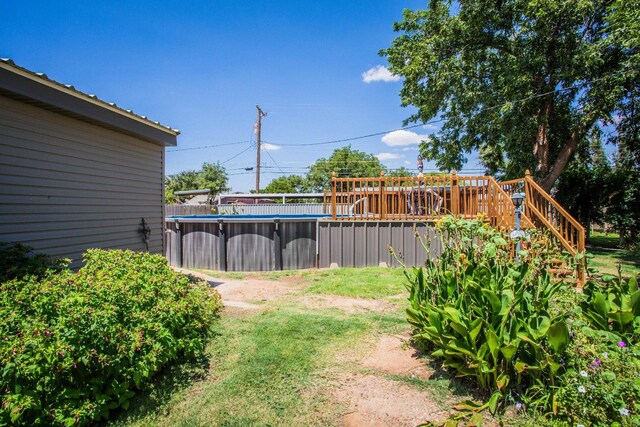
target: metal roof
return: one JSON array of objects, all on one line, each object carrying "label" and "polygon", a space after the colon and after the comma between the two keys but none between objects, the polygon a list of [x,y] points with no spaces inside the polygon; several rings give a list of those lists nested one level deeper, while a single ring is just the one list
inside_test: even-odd
[{"label": "metal roof", "polygon": [[[45,73],[37,73],[20,66],[10,59],[0,58],[0,72],[3,68],[6,71],[38,83],[62,93],[76,98],[88,103],[125,117],[129,119],[171,135],[175,138],[180,132],[179,130],[163,125],[157,121],[153,121],[145,116],[139,115],[130,110],[125,109],[115,104],[103,100],[92,94],[88,94],[78,90],[74,86],[61,83],[49,78]],[[10,84],[14,82],[9,82],[11,74],[8,74],[4,83],[0,77],[0,88],[10,92],[15,89]],[[18,91],[17,94],[29,97],[31,94],[23,94]]]}]

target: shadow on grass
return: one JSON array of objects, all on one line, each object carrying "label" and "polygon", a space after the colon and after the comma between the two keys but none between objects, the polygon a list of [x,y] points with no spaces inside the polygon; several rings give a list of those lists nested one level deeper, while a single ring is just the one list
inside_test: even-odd
[{"label": "shadow on grass", "polygon": [[393,379],[405,382],[419,389],[433,391],[432,397],[441,404],[447,404],[451,406],[467,400],[472,400],[478,402],[486,402],[490,396],[478,388],[470,379],[457,377],[445,368],[443,366],[441,360],[435,359],[430,356],[431,352],[425,344],[412,340],[410,346],[415,350],[414,357],[418,357],[425,361],[428,367],[432,373],[427,380],[416,377],[405,377],[394,375]]},{"label": "shadow on grass", "polygon": [[210,360],[204,353],[192,359],[182,359],[162,369],[148,384],[144,385],[129,402],[128,408],[120,408],[112,412],[109,419],[96,424],[101,426],[110,425],[130,425],[143,420],[147,417],[162,414],[167,405],[175,395],[184,390],[194,382],[205,378],[209,372]]}]

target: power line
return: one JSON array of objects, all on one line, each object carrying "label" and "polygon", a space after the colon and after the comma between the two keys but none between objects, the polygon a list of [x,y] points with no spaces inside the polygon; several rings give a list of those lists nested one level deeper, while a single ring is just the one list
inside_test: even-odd
[{"label": "power line", "polygon": [[233,156],[224,161],[220,163],[222,165],[236,158],[247,151],[251,149],[255,146],[255,144],[251,144],[251,145]]},{"label": "power line", "polygon": [[[587,82],[581,82],[565,88],[558,88],[550,91],[521,98],[505,102],[501,104],[483,108],[479,111],[487,111],[497,109],[511,103],[518,103],[525,102],[555,93],[571,91],[609,78],[615,75],[632,73],[635,70],[621,70],[606,76],[600,77]],[[296,147],[309,146],[328,145],[359,140],[382,135],[395,131],[411,129],[432,124],[440,123],[446,121],[445,119],[436,119],[422,123],[403,127],[392,130],[377,132],[359,136],[311,143],[295,143],[289,144],[285,143],[277,144],[283,146],[298,146]],[[241,141],[239,142],[229,143],[179,149],[167,150],[168,153],[172,152],[181,151],[192,150],[242,144],[248,141]]]},{"label": "power line", "polygon": [[183,151],[197,150],[201,149],[212,148],[235,145],[244,144],[248,142],[253,142],[251,141],[237,141],[239,142],[234,142],[218,144],[203,146],[184,148],[179,148],[165,151],[168,153]]}]

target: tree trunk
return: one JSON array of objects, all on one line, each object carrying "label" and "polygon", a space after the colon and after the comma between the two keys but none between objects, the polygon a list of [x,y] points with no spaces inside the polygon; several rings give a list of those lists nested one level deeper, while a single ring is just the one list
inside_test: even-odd
[{"label": "tree trunk", "polygon": [[549,97],[542,108],[538,116],[538,127],[534,144],[533,153],[538,161],[536,169],[539,173],[548,174],[549,166],[549,155],[548,126],[549,118],[553,110],[553,97]]},{"label": "tree trunk", "polygon": [[579,137],[577,130],[574,130],[569,139],[561,149],[553,165],[546,176],[538,183],[545,191],[549,192],[566,167],[568,163],[577,149]]}]

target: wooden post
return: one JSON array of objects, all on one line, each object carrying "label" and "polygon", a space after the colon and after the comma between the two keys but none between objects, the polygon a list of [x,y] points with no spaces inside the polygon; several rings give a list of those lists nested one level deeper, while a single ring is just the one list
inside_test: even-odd
[{"label": "wooden post", "polygon": [[337,188],[336,177],[336,173],[332,171],[332,186],[331,203],[331,207],[332,219],[335,220],[337,216],[337,196],[336,192]]},{"label": "wooden post", "polygon": [[454,169],[451,174],[451,214],[456,215],[460,213],[460,193],[458,183],[457,173]]},{"label": "wooden post", "polygon": [[379,182],[380,214],[380,219],[385,219],[386,217],[387,202],[386,197],[386,184],[385,180],[384,171],[381,171]]},{"label": "wooden post", "polygon": [[258,105],[256,105],[257,113],[256,131],[257,137],[256,145],[257,147],[256,172],[256,193],[260,193],[260,164],[261,142],[261,118],[266,116],[266,113],[263,112]]}]

